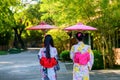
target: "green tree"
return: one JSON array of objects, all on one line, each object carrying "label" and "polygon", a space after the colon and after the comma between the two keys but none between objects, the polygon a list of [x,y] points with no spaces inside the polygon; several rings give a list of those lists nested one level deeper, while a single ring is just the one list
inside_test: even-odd
[{"label": "green tree", "polygon": [[13,21],[14,25],[10,28],[14,31],[14,40],[13,45],[15,48],[19,48],[26,49],[24,42],[22,38],[22,34],[26,26],[26,20],[25,16],[23,12],[24,12],[24,6],[20,1],[19,4],[15,6],[11,7],[13,8],[11,9],[14,22]]},{"label": "green tree", "polygon": [[30,5],[28,5],[28,8],[24,11],[24,15],[25,15],[28,22],[32,24],[29,24],[26,26],[37,25],[41,22],[41,18],[42,14],[40,11],[41,8],[40,7],[41,3],[39,2],[38,4]]},{"label": "green tree", "polygon": [[97,10],[96,13],[96,15],[99,17],[91,21],[91,24],[95,25],[93,26],[98,26],[98,30],[99,29],[96,35],[94,36],[96,36],[95,41],[95,43],[99,43],[97,44],[96,45],[101,52],[102,52],[103,56],[104,64],[104,69],[107,66],[106,63],[109,64],[109,67],[113,67],[114,63],[114,59],[113,48],[114,48],[116,47],[115,40],[116,42],[115,38],[116,40],[115,36],[119,34],[115,34],[118,29],[119,31],[119,21],[120,21],[119,19],[120,15],[117,13],[119,13],[119,9],[118,5],[119,7],[120,5],[118,2],[119,1],[114,0],[116,1],[105,0],[107,1],[104,0],[100,0],[102,1],[99,1],[98,5],[99,7],[95,10]]},{"label": "green tree", "polygon": [[59,53],[61,53],[61,51],[62,51],[69,48],[69,46],[67,45],[69,42],[69,37],[65,31],[58,29],[60,30],[51,30],[47,32],[47,34],[51,34],[54,40],[55,46],[56,47],[57,47]]},{"label": "green tree", "polygon": [[[27,21],[26,22],[26,26],[27,28],[33,26],[39,25],[41,21],[41,17],[43,13],[41,12],[40,11],[41,8],[40,7],[41,3],[39,2],[36,4],[32,5],[28,5],[26,10],[23,11],[25,12],[23,12]],[[37,45],[42,43],[42,40],[43,36],[42,36],[44,31],[37,30],[39,31],[35,30],[36,31],[27,30],[24,34],[26,35],[24,35],[26,39],[25,38],[27,44],[28,43],[29,44],[30,43],[33,48],[33,46],[36,47],[34,46],[39,47]]]},{"label": "green tree", "polygon": [[12,36],[12,31],[11,27],[14,26],[14,19],[12,11],[11,12],[12,7],[18,5],[19,1],[17,0],[3,0],[1,1],[0,2],[0,6],[1,4],[0,9],[0,32],[1,42],[0,40],[1,44],[0,45],[8,45],[10,40]]},{"label": "green tree", "polygon": [[41,11],[44,12],[44,13],[41,19],[45,20],[46,19],[50,17],[54,21],[55,25],[62,26],[69,26],[75,24],[79,22],[81,22],[85,24],[93,26],[98,28],[98,30],[93,35],[94,39],[94,43],[96,43],[96,46],[93,47],[95,47],[101,51],[103,55],[104,64],[104,68],[106,67],[105,63],[109,62],[109,67],[112,67],[114,62],[113,61],[113,55],[114,57],[113,51],[112,49],[114,48],[116,44],[115,43],[115,36],[117,36],[116,31],[118,31],[120,29],[119,26],[119,18],[120,20],[119,7],[120,5],[119,0],[85,0],[53,0],[47,1],[49,0],[44,0],[41,5]]}]

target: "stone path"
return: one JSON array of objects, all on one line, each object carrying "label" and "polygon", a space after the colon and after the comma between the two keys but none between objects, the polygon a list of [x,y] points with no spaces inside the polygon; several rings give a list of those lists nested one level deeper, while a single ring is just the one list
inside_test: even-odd
[{"label": "stone path", "polygon": [[[37,57],[37,55],[38,51],[36,50],[34,51],[27,51],[17,54],[1,55],[0,58],[0,80],[42,80],[40,79],[41,75],[40,77],[39,67],[39,63]],[[94,70],[90,72],[90,76],[91,80],[120,80],[120,70]],[[58,80],[72,80],[72,64],[70,63],[66,63],[60,62],[60,69],[61,67],[60,71],[57,72],[58,76]],[[71,68],[70,66],[71,64]]]}]

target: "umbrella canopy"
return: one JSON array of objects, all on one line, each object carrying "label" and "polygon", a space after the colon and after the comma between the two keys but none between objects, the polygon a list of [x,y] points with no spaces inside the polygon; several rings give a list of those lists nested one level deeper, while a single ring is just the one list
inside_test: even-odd
[{"label": "umbrella canopy", "polygon": [[57,27],[50,25],[46,24],[45,22],[41,22],[39,25],[28,28],[25,29],[28,30],[47,30],[52,29],[56,29]]},{"label": "umbrella canopy", "polygon": [[78,30],[76,31],[80,30],[82,31],[89,30],[98,30],[96,28],[89,26],[84,25],[81,23],[79,23],[77,24],[63,29],[66,30],[71,31]]},{"label": "umbrella canopy", "polygon": [[[98,29],[90,26],[84,25],[82,23],[78,23],[78,24],[65,28],[64,29],[64,30],[69,31],[87,31],[96,30]],[[91,45],[91,41],[90,34],[88,36],[89,42],[88,40],[89,45]]]}]

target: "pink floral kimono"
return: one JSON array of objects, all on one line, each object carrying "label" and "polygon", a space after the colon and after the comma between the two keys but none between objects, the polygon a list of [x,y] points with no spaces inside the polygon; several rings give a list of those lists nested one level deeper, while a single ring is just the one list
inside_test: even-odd
[{"label": "pink floral kimono", "polygon": [[[41,64],[40,67],[40,72],[42,76],[42,79],[40,80],[57,80],[57,76],[55,66],[51,68],[44,68]],[[57,49],[53,47],[50,47],[50,53],[51,57],[55,57],[57,59],[58,56]],[[38,54],[38,58],[41,59],[42,56],[45,56],[45,48],[41,48]]]},{"label": "pink floral kimono", "polygon": [[73,68],[73,80],[89,80],[89,71],[91,70],[94,60],[94,56],[92,51],[90,47],[91,46],[86,45],[82,42],[80,42],[77,44],[72,46],[70,53],[70,56],[73,61],[74,53],[80,51],[81,53],[85,53],[86,51],[89,52],[90,56],[90,58],[89,62],[85,65],[81,65],[77,63],[74,63]]}]

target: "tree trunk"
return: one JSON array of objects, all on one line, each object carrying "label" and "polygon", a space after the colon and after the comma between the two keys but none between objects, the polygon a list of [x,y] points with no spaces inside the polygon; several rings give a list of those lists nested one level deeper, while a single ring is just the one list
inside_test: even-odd
[{"label": "tree trunk", "polygon": [[16,28],[14,28],[14,40],[13,45],[15,48],[19,48],[18,45],[17,33],[18,33]]},{"label": "tree trunk", "polygon": [[[23,29],[21,30],[19,34],[18,33],[18,29],[17,28],[13,28],[15,33],[14,42],[14,47],[17,48],[21,48],[25,49],[25,46],[23,41],[21,37],[21,36]],[[21,46],[19,46],[20,43]]]},{"label": "tree trunk", "polygon": [[27,49],[26,48],[23,41],[20,34],[19,36],[18,34],[18,39],[21,45],[22,50],[23,49]]},{"label": "tree trunk", "polygon": [[106,64],[105,53],[105,48],[104,39],[104,35],[102,38],[103,40],[103,41],[102,45],[103,43],[102,48],[103,59],[104,69],[106,68]]}]

